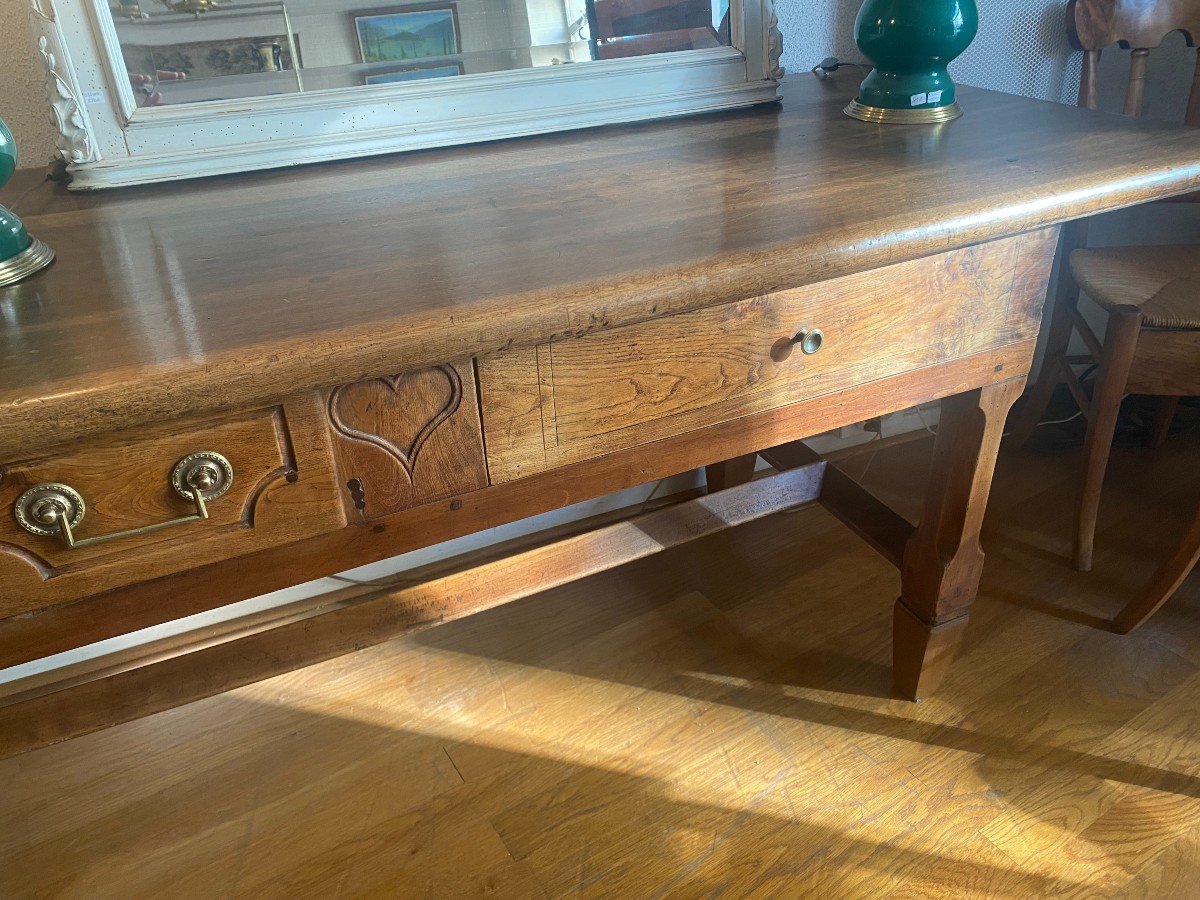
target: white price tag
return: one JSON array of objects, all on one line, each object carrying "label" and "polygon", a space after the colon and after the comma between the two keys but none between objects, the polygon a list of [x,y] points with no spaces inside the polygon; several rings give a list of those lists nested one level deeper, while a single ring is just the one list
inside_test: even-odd
[{"label": "white price tag", "polygon": [[925,93],[918,93],[910,96],[910,105],[914,107],[925,105],[928,101],[928,95]]}]

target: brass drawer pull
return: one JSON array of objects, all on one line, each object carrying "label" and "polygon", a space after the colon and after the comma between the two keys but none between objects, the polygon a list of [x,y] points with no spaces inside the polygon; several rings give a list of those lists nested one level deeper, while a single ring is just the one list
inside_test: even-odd
[{"label": "brass drawer pull", "polygon": [[86,513],[85,501],[78,491],[62,483],[40,483],[24,491],[17,499],[14,510],[18,523],[29,532],[43,536],[58,536],[69,550],[127,537],[145,534],[168,527],[209,518],[207,503],[224,495],[233,484],[233,468],[225,457],[213,451],[200,451],[181,458],[173,468],[168,479],[177,494],[195,504],[195,513],[162,522],[80,540],[74,538],[74,530],[82,521]]},{"label": "brass drawer pull", "polygon": [[800,330],[792,339],[792,344],[799,344],[802,353],[809,355],[815,354],[822,348],[825,338],[823,331],[817,328]]}]

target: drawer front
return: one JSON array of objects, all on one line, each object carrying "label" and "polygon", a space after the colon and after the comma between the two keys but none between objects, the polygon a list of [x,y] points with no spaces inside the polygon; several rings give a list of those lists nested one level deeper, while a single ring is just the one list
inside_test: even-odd
[{"label": "drawer front", "polygon": [[481,422],[472,363],[468,362],[435,366],[343,385],[327,393],[325,404],[343,508],[348,522],[369,521],[425,503],[487,486]]},{"label": "drawer front", "polygon": [[[287,404],[104,437],[44,455],[0,464],[0,615],[185,569],[340,526],[343,521],[334,491],[316,395]],[[80,546],[66,547],[60,536],[31,534],[16,519],[18,500],[28,488],[41,483],[58,483],[72,488],[84,501],[84,516],[72,531]],[[196,513],[195,504],[179,494],[171,483],[171,471],[182,457],[208,450],[226,457],[234,476],[228,491],[206,503],[208,517],[155,527]]]},{"label": "drawer front", "polygon": [[[1050,230],[757,298],[524,349],[501,352],[480,360],[480,380],[489,470],[494,483],[532,473],[959,358],[1036,336],[1056,231]],[[818,328],[825,334],[819,351],[809,355],[794,340],[796,334]]]}]

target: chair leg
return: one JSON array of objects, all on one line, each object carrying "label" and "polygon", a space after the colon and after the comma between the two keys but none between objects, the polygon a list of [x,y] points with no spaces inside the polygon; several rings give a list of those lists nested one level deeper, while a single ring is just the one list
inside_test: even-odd
[{"label": "chair leg", "polygon": [[1110,314],[1103,344],[1104,357],[1100,362],[1084,450],[1084,468],[1076,526],[1075,549],[1075,567],[1081,571],[1090,571],[1093,563],[1093,544],[1101,491],[1121,403],[1126,393],[1127,382],[1140,328],[1141,314],[1134,308],[1113,310]]},{"label": "chair leg", "polygon": [[1012,447],[1019,448],[1025,444],[1042,418],[1059,380],[1060,373],[1064,367],[1072,332],[1072,317],[1077,307],[1080,290],[1070,271],[1068,259],[1071,250],[1087,245],[1087,220],[1078,220],[1064,225],[1058,252],[1059,276],[1053,297],[1047,340],[1038,377],[1017,407],[1009,431],[1009,441]]},{"label": "chair leg", "polygon": [[1200,560],[1200,510],[1198,510],[1182,542],[1172,556],[1160,566],[1141,595],[1126,606],[1113,621],[1113,630],[1123,635],[1138,627],[1164,604],[1169,599]]},{"label": "chair leg", "polygon": [[1150,449],[1158,449],[1166,440],[1180,401],[1180,396],[1165,396],[1160,398],[1148,443]]}]

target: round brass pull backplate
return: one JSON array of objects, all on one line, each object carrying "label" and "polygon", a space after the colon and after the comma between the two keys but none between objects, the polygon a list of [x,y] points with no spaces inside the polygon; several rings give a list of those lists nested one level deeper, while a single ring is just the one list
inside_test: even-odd
[{"label": "round brass pull backplate", "polygon": [[233,484],[233,469],[228,460],[221,454],[211,451],[200,451],[184,457],[177,462],[171,473],[171,484],[175,491],[185,499],[194,500],[193,491],[198,489],[204,501],[212,501],[224,495]]}]

